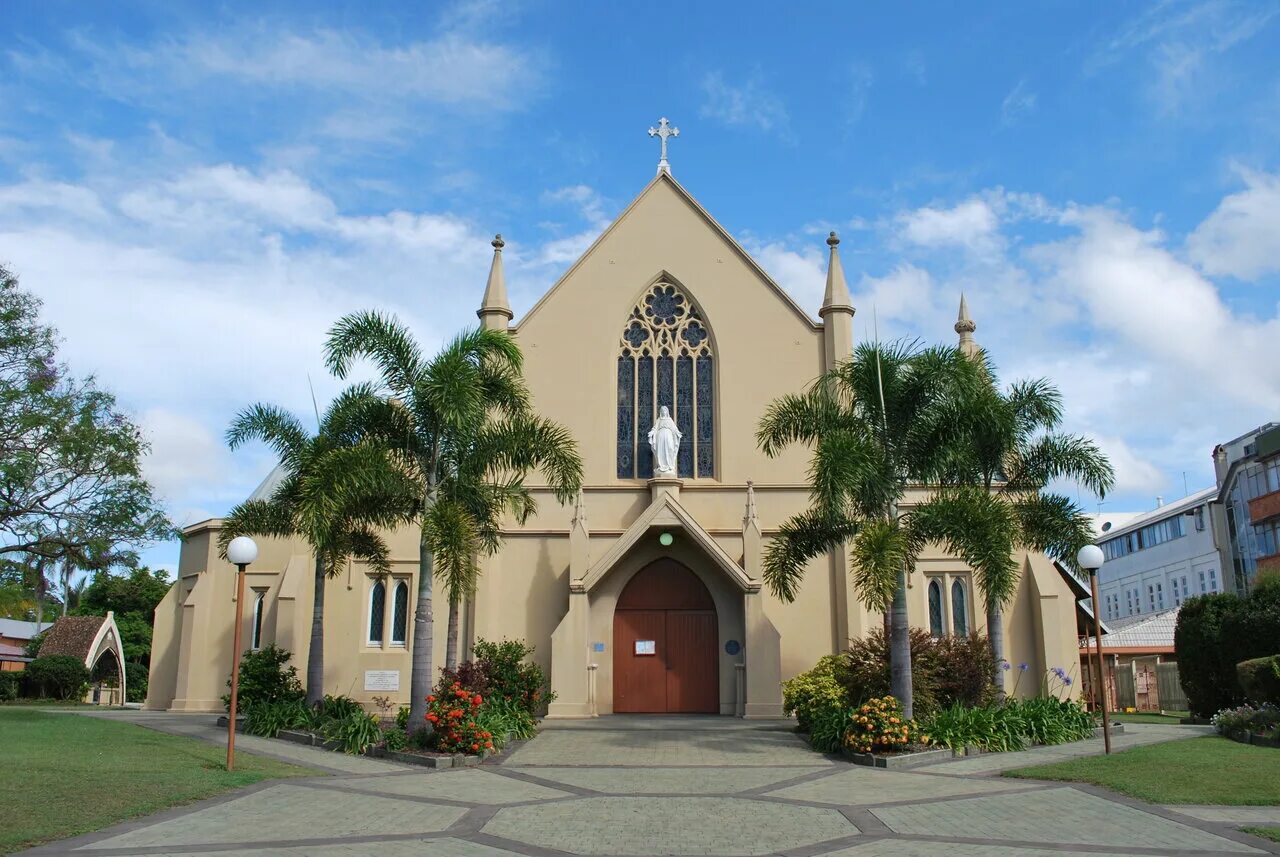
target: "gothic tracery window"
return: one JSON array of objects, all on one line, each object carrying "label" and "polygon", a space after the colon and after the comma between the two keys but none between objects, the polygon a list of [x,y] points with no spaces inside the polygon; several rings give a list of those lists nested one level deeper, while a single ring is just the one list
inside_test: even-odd
[{"label": "gothic tracery window", "polygon": [[713,477],[715,468],[714,431],[714,356],[706,323],[688,297],[673,283],[659,280],[634,307],[622,331],[617,368],[617,476],[624,479],[653,477],[654,467],[647,436],[661,408],[667,406],[683,437],[677,457],[677,472],[680,477]]}]

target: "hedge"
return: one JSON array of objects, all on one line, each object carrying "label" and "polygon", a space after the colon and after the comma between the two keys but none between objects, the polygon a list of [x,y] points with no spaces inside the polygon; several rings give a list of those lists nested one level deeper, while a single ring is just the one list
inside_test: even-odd
[{"label": "hedge", "polygon": [[25,680],[28,694],[34,697],[64,700],[76,700],[83,696],[87,689],[90,677],[89,671],[80,659],[67,655],[50,655],[34,659],[27,666]]},{"label": "hedge", "polygon": [[1208,717],[1220,710],[1239,706],[1247,697],[1238,675],[1237,666],[1241,662],[1273,655],[1280,651],[1280,577],[1258,579],[1252,593],[1244,599],[1228,594],[1213,594],[1193,597],[1184,602],[1180,610],[1175,631],[1175,647],[1183,689],[1187,695],[1191,712],[1197,716]]},{"label": "hedge", "polygon": [[1269,703],[1280,706],[1280,654],[1268,657],[1258,658],[1243,661],[1237,665],[1238,679],[1246,699],[1251,703],[1260,704]]}]

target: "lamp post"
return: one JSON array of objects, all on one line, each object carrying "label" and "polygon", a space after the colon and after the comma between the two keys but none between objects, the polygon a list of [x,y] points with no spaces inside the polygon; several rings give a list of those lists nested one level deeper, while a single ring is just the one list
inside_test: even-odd
[{"label": "lamp post", "polygon": [[1097,579],[1097,572],[1105,560],[1104,552],[1096,545],[1090,544],[1081,548],[1077,555],[1077,564],[1087,571],[1090,579],[1094,625],[1094,637],[1097,665],[1099,696],[1102,715],[1103,731],[1105,753],[1110,755],[1111,747],[1107,706],[1107,689],[1102,649],[1102,634],[1099,610],[1099,599]]},{"label": "lamp post", "polygon": [[231,541],[227,549],[227,559],[237,566],[237,589],[235,619],[233,631],[233,651],[231,675],[231,684],[226,767],[228,771],[233,770],[238,696],[238,672],[241,655],[241,641],[246,567],[257,559],[258,548],[254,540],[246,536],[239,536]]}]

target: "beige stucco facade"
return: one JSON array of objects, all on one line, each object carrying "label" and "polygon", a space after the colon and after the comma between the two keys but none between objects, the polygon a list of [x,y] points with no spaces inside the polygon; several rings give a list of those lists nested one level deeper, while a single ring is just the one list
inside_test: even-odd
[{"label": "beige stucco facade", "polygon": [[[847,557],[838,552],[811,563],[795,602],[783,603],[761,586],[761,550],[782,521],[807,507],[807,450],[797,447],[772,460],[757,451],[755,429],[770,400],[801,389],[852,350],[854,313],[833,236],[824,306],[802,309],[781,289],[669,174],[661,172],[533,308],[518,320],[507,305],[499,240],[479,313],[483,325],[511,330],[524,352],[526,375],[538,412],[565,425],[578,442],[585,464],[584,489],[578,503],[566,507],[539,489],[537,514],[505,532],[501,553],[485,559],[477,593],[465,609],[462,640],[524,638],[550,673],[557,697],[548,714],[556,718],[607,715],[614,710],[613,618],[619,595],[631,577],[655,558],[674,557],[699,577],[715,602],[720,713],[770,718],[781,714],[780,682],[882,623],[859,603],[849,583]],[[685,478],[620,478],[619,358],[630,319],[656,286],[674,289],[696,313],[707,336],[695,352],[712,358],[699,366],[699,399],[698,458]],[[176,583],[156,612],[148,708],[188,710],[218,709],[230,668],[235,569],[216,555],[217,519],[188,529]],[[326,584],[325,691],[371,702],[376,695],[407,703],[413,622],[407,615],[403,644],[389,630],[370,643],[371,592],[378,581],[357,563]],[[1016,599],[1005,612],[1007,658],[1041,672],[1077,661],[1076,594],[1047,557],[1022,556],[1023,575]],[[289,648],[304,675],[312,593],[311,561],[304,544],[260,540],[261,554],[249,571],[244,637]],[[957,580],[966,600],[959,614],[968,628],[985,631],[985,608],[964,563],[932,550],[912,578],[909,609],[913,625],[929,627],[928,583],[939,580],[948,631],[961,631],[950,600]],[[401,579],[416,593],[417,533],[407,529],[391,534],[393,574],[384,584],[387,627],[396,622],[394,592]],[[437,599],[435,652],[445,652],[445,604]],[[675,389],[689,382],[677,371]],[[972,324],[960,333],[971,344]]]}]

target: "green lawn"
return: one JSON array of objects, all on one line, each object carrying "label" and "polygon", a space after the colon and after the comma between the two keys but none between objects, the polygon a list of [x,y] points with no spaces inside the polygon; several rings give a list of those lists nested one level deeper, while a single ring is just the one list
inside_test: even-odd
[{"label": "green lawn", "polygon": [[1124,714],[1110,713],[1109,717],[1111,721],[1122,723],[1148,724],[1179,725],[1181,717],[1185,717],[1188,713],[1166,714],[1151,712],[1140,712],[1142,713]]},{"label": "green lawn", "polygon": [[1280,750],[1240,744],[1217,736],[1195,738],[1136,747],[1110,756],[1092,756],[1005,772],[1005,776],[1092,783],[1130,796],[1161,804],[1280,805]]},{"label": "green lawn", "polygon": [[193,739],[169,735],[130,724],[71,714],[46,713],[32,707],[0,707],[0,807],[0,853],[95,830],[125,819],[210,796],[269,778],[314,775],[319,772],[239,752],[234,772],[225,771],[225,748]]},{"label": "green lawn", "polygon": [[1242,831],[1273,841],[1280,842],[1280,827],[1244,827]]}]

